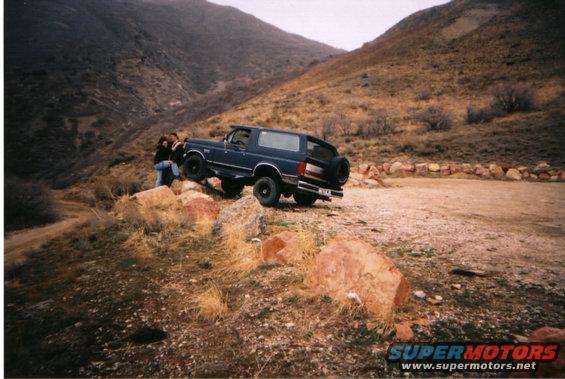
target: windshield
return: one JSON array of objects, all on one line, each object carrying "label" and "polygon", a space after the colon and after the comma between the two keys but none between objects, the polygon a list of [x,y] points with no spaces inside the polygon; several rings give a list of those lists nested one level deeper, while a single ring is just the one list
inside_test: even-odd
[{"label": "windshield", "polygon": [[309,157],[320,160],[325,161],[330,161],[335,155],[333,149],[330,148],[317,143],[313,141],[308,140],[307,145],[307,153]]}]

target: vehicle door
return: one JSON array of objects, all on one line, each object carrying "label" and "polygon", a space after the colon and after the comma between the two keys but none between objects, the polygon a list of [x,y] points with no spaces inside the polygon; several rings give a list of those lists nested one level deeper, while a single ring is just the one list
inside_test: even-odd
[{"label": "vehicle door", "polygon": [[251,139],[251,129],[243,128],[237,128],[229,134],[224,142],[224,150],[215,161],[228,169],[251,171],[251,169],[247,163],[246,160],[247,149]]}]

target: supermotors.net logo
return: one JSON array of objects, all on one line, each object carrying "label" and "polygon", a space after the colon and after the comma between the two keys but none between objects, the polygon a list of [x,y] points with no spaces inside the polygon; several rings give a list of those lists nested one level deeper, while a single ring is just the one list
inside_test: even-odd
[{"label": "supermotors.net logo", "polygon": [[387,361],[393,363],[399,363],[400,369],[404,371],[530,371],[535,371],[539,363],[557,360],[560,344],[556,343],[438,343],[431,344],[417,343],[404,344],[394,344],[389,347],[387,355]]}]

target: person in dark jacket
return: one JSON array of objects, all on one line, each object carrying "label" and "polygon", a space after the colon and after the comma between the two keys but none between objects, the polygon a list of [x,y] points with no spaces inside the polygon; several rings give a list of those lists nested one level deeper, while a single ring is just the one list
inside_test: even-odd
[{"label": "person in dark jacket", "polygon": [[179,179],[179,170],[177,164],[171,160],[171,154],[166,137],[160,137],[155,155],[154,162],[154,166],[157,173],[156,186],[157,187],[161,186],[163,181],[163,171],[171,167],[171,169],[175,178]]},{"label": "person in dark jacket", "polygon": [[173,132],[169,134],[169,142],[171,145],[171,160],[179,166],[181,166],[183,162],[184,158],[183,155],[184,151],[184,147],[183,143],[179,140],[178,135],[174,132]]}]

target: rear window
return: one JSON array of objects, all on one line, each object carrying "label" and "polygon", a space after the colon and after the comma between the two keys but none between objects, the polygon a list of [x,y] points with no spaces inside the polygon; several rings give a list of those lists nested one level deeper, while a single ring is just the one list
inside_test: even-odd
[{"label": "rear window", "polygon": [[324,161],[330,161],[334,157],[334,153],[333,149],[321,145],[317,143],[312,141],[307,141],[307,150],[308,156],[317,159]]},{"label": "rear window", "polygon": [[261,131],[259,137],[258,141],[258,145],[262,147],[272,148],[289,151],[296,152],[300,152],[300,139],[298,135],[297,135],[267,131]]}]

